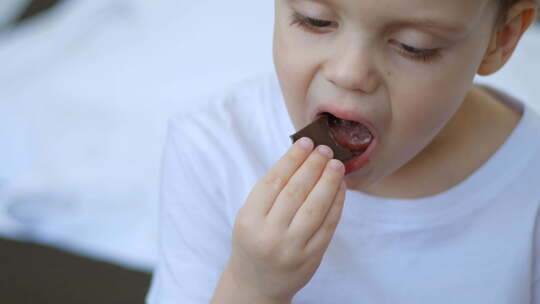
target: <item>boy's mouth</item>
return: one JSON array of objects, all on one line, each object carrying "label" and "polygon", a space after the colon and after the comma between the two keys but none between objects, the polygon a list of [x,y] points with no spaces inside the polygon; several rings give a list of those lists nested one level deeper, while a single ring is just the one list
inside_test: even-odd
[{"label": "boy's mouth", "polygon": [[310,137],[313,141],[315,145],[328,145],[334,152],[334,157],[340,160],[345,164],[346,174],[361,169],[370,159],[377,144],[377,138],[374,134],[373,128],[368,122],[351,112],[343,112],[342,115],[355,120],[348,120],[331,113],[327,110],[321,111],[316,115],[314,115],[314,121],[289,137],[294,142],[302,137]]},{"label": "boy's mouth", "polygon": [[358,121],[348,120],[338,117],[331,113],[327,112],[321,112],[316,117],[316,119],[322,116],[327,117],[330,133],[336,143],[350,151],[354,157],[358,156],[364,153],[375,139],[373,133],[368,126]]},{"label": "boy's mouth", "polygon": [[[345,174],[348,175],[365,167],[370,160],[378,144],[377,135],[373,126],[368,122],[353,112],[336,109],[334,110],[340,114],[335,113],[329,109],[320,109],[320,112],[316,115],[316,119],[323,117],[327,118],[330,137],[333,137],[333,141],[340,147],[336,149],[349,151],[347,158],[342,160],[345,165],[346,170]],[[342,152],[338,154],[344,154]]]},{"label": "boy's mouth", "polygon": [[330,128],[330,132],[336,142],[343,147],[348,149],[356,156],[358,156],[365,152],[373,141],[374,137],[372,133],[367,126],[359,122],[340,118],[328,112],[324,112],[317,116],[324,115],[328,117],[328,123]]}]

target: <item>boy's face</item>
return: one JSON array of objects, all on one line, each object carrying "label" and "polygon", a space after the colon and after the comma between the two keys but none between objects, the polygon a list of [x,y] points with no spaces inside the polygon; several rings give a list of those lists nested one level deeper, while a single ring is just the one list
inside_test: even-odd
[{"label": "boy's face", "polygon": [[320,112],[365,119],[370,122],[375,132],[374,150],[369,162],[361,168],[348,167],[347,184],[356,189],[361,189],[395,172],[426,147],[441,130],[461,105],[467,94],[490,41],[497,10],[494,1],[486,0],[276,0],[276,17],[274,37],[274,62],[289,114],[297,131],[312,122]]}]

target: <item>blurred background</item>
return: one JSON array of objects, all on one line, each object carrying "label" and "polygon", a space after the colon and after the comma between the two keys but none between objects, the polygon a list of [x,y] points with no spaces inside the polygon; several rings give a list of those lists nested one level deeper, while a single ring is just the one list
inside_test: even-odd
[{"label": "blurred background", "polygon": [[[273,1],[233,0],[229,1],[207,0],[0,0],[0,258],[3,262],[0,277],[0,293],[4,303],[143,303],[157,251],[157,207],[160,160],[168,115],[191,107],[195,97],[222,90],[237,82],[254,75],[273,71],[271,51]],[[503,71],[493,76],[476,79],[481,83],[496,86],[540,109],[540,93],[537,89],[540,66],[540,29],[538,25],[525,36],[514,57]]]}]

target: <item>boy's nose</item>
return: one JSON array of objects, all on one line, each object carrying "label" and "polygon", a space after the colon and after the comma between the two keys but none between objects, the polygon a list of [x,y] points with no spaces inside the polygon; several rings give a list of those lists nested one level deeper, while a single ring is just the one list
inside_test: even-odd
[{"label": "boy's nose", "polygon": [[327,79],[336,86],[348,90],[355,91],[359,91],[366,94],[371,94],[376,91],[380,84],[380,79],[371,59],[370,60],[368,51],[356,47],[352,47],[335,53],[330,58],[323,67],[324,74]]}]

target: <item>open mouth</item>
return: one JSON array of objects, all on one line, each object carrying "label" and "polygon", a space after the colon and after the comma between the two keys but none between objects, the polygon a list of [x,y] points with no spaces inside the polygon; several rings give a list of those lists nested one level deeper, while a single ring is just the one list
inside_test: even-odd
[{"label": "open mouth", "polygon": [[336,142],[337,143],[344,148],[348,149],[355,157],[363,154],[374,140],[374,136],[368,127],[360,122],[342,119],[333,115],[332,113],[324,112],[317,116],[326,116],[328,120],[328,125],[330,129],[330,133]]},{"label": "open mouth", "polygon": [[302,137],[307,137],[311,138],[316,146],[321,145],[326,145],[334,151],[334,157],[344,163],[346,168],[346,174],[360,169],[369,161],[377,144],[377,139],[370,125],[359,121],[343,119],[328,112],[320,112],[311,123],[294,134],[290,136],[293,143]]}]

